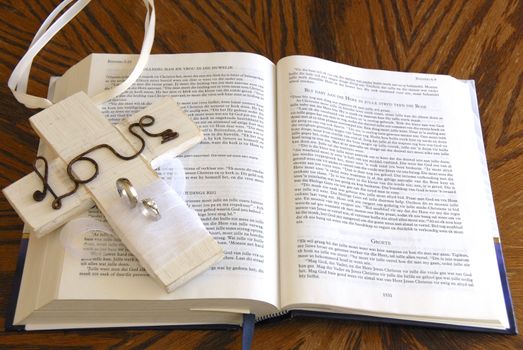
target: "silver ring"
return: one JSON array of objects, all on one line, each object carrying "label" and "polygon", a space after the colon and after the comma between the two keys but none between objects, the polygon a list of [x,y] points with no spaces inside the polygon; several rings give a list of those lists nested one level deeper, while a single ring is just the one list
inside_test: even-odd
[{"label": "silver ring", "polygon": [[135,208],[138,202],[138,197],[137,192],[130,182],[127,178],[119,178],[116,182],[117,191],[121,198],[123,198],[131,208]]},{"label": "silver ring", "polygon": [[142,206],[141,207],[141,212],[144,216],[153,220],[159,220],[161,217],[157,204],[154,200],[150,198],[146,198],[141,201]]}]

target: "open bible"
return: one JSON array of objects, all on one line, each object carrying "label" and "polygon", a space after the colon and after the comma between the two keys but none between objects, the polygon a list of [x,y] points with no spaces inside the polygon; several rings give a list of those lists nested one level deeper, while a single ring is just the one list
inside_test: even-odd
[{"label": "open bible", "polygon": [[[491,192],[473,81],[460,81],[449,76],[362,69],[306,56],[289,56],[274,64],[260,55],[244,53],[209,53],[201,54],[152,55],[141,78],[122,95],[101,106],[102,111],[113,123],[137,112],[162,96],[172,96],[205,134],[204,142],[179,157],[185,169],[187,203],[199,214],[206,227],[225,250],[225,259],[169,295],[155,283],[117,239],[96,231],[81,236],[80,250],[100,252],[95,256],[75,255],[60,241],[58,231],[39,239],[30,235],[13,323],[31,329],[181,325],[240,325],[243,313],[254,313],[258,321],[275,320],[283,317],[308,316],[366,319],[400,323],[512,333],[516,331]],[[54,82],[49,95],[55,102],[83,89],[89,96],[123,81],[134,65],[136,55],[93,54],[74,66]],[[96,207],[83,214],[103,220]],[[168,165],[161,170],[166,178],[173,175]]]}]

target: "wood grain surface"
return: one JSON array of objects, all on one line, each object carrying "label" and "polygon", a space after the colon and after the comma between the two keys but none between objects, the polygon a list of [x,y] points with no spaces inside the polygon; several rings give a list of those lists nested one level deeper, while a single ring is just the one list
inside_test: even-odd
[{"label": "wood grain surface", "polygon": [[[347,64],[369,68],[447,74],[476,81],[484,137],[494,197],[512,295],[518,321],[523,322],[523,138],[523,1],[488,0],[438,1],[321,1],[254,0],[194,1],[156,0],[157,28],[153,53],[181,53],[223,51],[245,51],[259,53],[274,61],[291,54],[312,55]],[[523,348],[523,337],[440,330],[360,322],[299,319],[256,327],[253,349],[502,349]],[[27,48],[40,24],[60,1],[4,0],[0,2],[0,144],[0,187],[4,187],[30,172],[36,153],[38,141],[27,119],[35,113],[17,102],[7,88],[7,80],[12,70]],[[53,39],[34,62],[29,92],[45,97],[50,76],[62,74],[67,68],[92,52],[137,53],[141,45],[145,9],[141,1],[121,0],[104,1],[95,0]],[[18,333],[0,332],[0,348],[17,349],[239,349],[242,345],[240,331],[220,331],[89,330]],[[2,195],[0,199],[0,328],[4,325],[4,316],[12,289],[22,227],[22,223]]]}]

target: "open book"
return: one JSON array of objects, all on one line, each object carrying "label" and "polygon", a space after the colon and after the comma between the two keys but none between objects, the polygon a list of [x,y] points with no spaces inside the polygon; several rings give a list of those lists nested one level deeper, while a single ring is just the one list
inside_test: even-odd
[{"label": "open book", "polygon": [[[514,333],[515,325],[502,256],[484,150],[473,82],[457,80],[448,76],[360,69],[316,58],[300,56],[287,57],[274,64],[260,55],[243,53],[152,55],[142,77],[126,92],[100,108],[113,122],[135,113],[162,96],[173,96],[204,133],[205,141],[181,156],[187,182],[186,201],[197,211],[209,231],[226,251],[224,260],[169,295],[149,277],[117,239],[94,231],[82,237],[81,249],[102,251],[102,255],[88,258],[65,249],[57,232],[38,239],[30,237],[14,320],[14,325],[25,325],[26,329],[175,325],[239,325],[244,313],[254,313],[259,321],[294,315],[367,318],[394,322]],[[93,54],[80,62],[55,82],[50,94],[56,102],[80,90],[93,94],[122,81],[133,67],[136,55]],[[85,215],[98,216],[95,207]]]}]

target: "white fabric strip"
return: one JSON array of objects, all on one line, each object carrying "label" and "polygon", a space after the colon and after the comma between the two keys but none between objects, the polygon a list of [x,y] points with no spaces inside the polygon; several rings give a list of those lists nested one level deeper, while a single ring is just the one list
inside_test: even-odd
[{"label": "white fabric strip", "polygon": [[156,221],[141,215],[139,207],[132,209],[123,201],[115,195],[114,203],[106,207],[106,214],[109,219],[118,218],[117,220],[109,220],[111,225],[127,248],[137,257],[141,264],[152,277],[163,285],[169,293],[176,288],[207,269],[212,265],[223,258],[223,250],[205,228],[197,213],[189,207],[171,187],[164,181],[159,179],[148,185],[137,189],[140,199],[150,198],[156,201],[162,218]]},{"label": "white fabric strip", "polygon": [[[8,81],[8,85],[17,100],[29,108],[47,108],[53,104],[50,100],[40,97],[30,95],[26,93],[30,69],[34,58],[38,53],[54,36],[59,31],[88,4],[91,0],[78,0],[72,5],[59,17],[55,20],[59,13],[70,4],[74,0],[64,0],[61,4],[57,6],[43,23],[37,32],[26,53],[15,67]],[[155,18],[154,0],[142,0],[147,8],[147,12],[145,20],[145,29],[142,47],[137,63],[128,78],[120,84],[95,96],[92,96],[93,101],[98,105],[120,94],[132,85],[140,75],[146,65],[152,46],[154,40]]]},{"label": "white fabric strip", "polygon": [[196,212],[190,208],[170,186],[164,180],[158,180],[144,188],[137,188],[139,199],[151,198],[156,201],[162,218],[157,221],[152,220],[141,214],[139,205],[132,210],[115,192],[115,204],[108,206],[107,210],[110,217],[118,218],[118,222],[111,225],[117,225],[123,241],[128,241],[134,249],[134,253],[147,270],[156,272],[161,269],[178,255],[182,253],[195,243],[210,236]]},{"label": "white fabric strip", "polygon": [[[81,217],[72,220],[62,227],[60,231],[60,240],[62,245],[69,254],[75,257],[88,259],[104,255],[104,253],[90,250],[83,246],[85,235],[90,232],[96,231],[117,237],[113,230],[106,222],[102,222],[92,217]],[[166,182],[178,195],[183,200],[185,200],[186,179],[183,164],[178,158],[170,158],[161,164],[162,172],[171,174],[167,177]]]},{"label": "white fabric strip", "polygon": [[[163,285],[169,293],[223,258],[223,251],[206,229],[197,213],[189,207],[173,188],[163,180],[158,180],[142,188],[136,188],[140,199],[150,198],[156,201],[162,218],[156,221],[142,215],[140,206],[131,209],[124,200],[119,197],[115,188],[114,203],[106,208],[108,218],[119,218],[111,221],[111,226],[117,229],[119,237],[127,248],[136,256],[140,263],[152,277]],[[87,233],[95,231],[99,234],[115,235],[114,231],[108,224],[100,222],[92,218],[79,218],[71,221],[63,227],[60,233],[60,239],[67,253],[78,258],[95,258],[105,255],[94,247],[86,246],[84,239]]]}]

